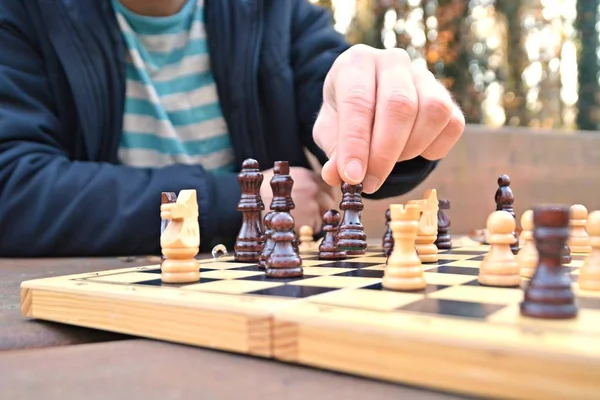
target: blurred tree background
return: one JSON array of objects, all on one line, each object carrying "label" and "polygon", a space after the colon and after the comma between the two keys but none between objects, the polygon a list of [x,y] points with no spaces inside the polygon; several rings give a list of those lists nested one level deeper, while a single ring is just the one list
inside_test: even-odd
[{"label": "blurred tree background", "polygon": [[351,43],[363,43],[379,48],[401,47],[408,51],[415,61],[425,64],[449,88],[464,111],[468,122],[496,126],[508,125],[561,130],[565,132],[600,129],[600,0],[310,0],[331,10],[336,29],[347,37]]}]

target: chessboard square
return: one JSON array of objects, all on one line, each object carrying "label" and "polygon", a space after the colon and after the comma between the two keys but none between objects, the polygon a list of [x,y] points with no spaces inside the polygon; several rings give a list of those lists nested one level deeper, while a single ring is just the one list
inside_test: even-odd
[{"label": "chessboard square", "polygon": [[449,274],[464,275],[479,276],[479,269],[470,267],[445,265],[430,269],[427,269],[428,272],[432,273]]},{"label": "chessboard square", "polygon": [[385,270],[386,264],[381,264],[370,267],[366,267],[362,269],[364,270],[372,270],[383,271]]},{"label": "chessboard square", "polygon": [[580,260],[572,259],[571,263],[565,264],[565,266],[575,268],[580,268],[583,266],[584,262],[584,260]]},{"label": "chessboard square", "polygon": [[464,259],[466,260],[461,260],[452,262],[445,265],[443,266],[446,267],[453,267],[470,268],[474,268],[478,269],[480,267],[481,263],[480,261],[474,261],[468,260]]},{"label": "chessboard square", "polygon": [[[433,293],[448,287],[447,285],[434,285],[428,283],[424,289],[407,291],[401,292],[404,293],[419,294],[423,295],[426,294]],[[400,293],[400,291],[396,291],[391,289],[384,288],[381,282],[367,286],[361,288],[362,290],[385,291],[395,292]]]},{"label": "chessboard square", "polygon": [[523,292],[521,289],[480,286],[460,285],[462,286],[452,286],[431,294],[430,297],[434,298],[461,301],[478,303],[476,302],[498,304],[516,304],[523,300]]},{"label": "chessboard square", "polygon": [[466,275],[445,273],[441,273],[425,271],[424,273],[425,281],[430,284],[442,285],[446,285],[450,286],[463,284],[473,280],[474,277],[471,275]]},{"label": "chessboard square", "polygon": [[350,268],[335,268],[319,266],[313,267],[304,267],[303,265],[303,270],[305,275],[321,276],[326,275],[332,275],[357,270]]},{"label": "chessboard square", "polygon": [[150,274],[146,272],[116,272],[118,273],[97,276],[88,278],[86,280],[97,282],[116,283],[130,284],[134,283],[138,283],[157,279],[156,278],[156,274]]},{"label": "chessboard square", "polygon": [[232,261],[209,261],[205,262],[201,262],[199,266],[203,269],[221,270],[237,268],[244,267],[249,267],[255,265],[254,263],[244,263]]},{"label": "chessboard square", "polygon": [[336,276],[342,276],[372,278],[383,278],[384,272],[383,270],[363,269],[357,269],[355,270],[349,271],[341,273],[337,273]]},{"label": "chessboard square", "polygon": [[451,254],[441,253],[443,254],[438,253],[438,260],[451,261],[468,259],[474,256],[475,255],[471,253],[463,254]]},{"label": "chessboard square", "polygon": [[160,278],[142,282],[137,282],[133,284],[147,286],[152,286],[170,288],[182,288],[186,286],[193,285],[201,284],[210,282],[219,281],[219,279],[205,278],[201,276],[199,281],[194,282],[174,283],[169,283],[163,282]]},{"label": "chessboard square", "polygon": [[380,281],[380,279],[374,278],[366,278],[346,276],[332,276],[321,276],[290,283],[290,285],[324,287],[335,288],[358,287],[376,283]]},{"label": "chessboard square", "polygon": [[410,303],[395,310],[400,311],[404,311],[430,314],[482,320],[506,306],[499,304],[460,301],[454,300],[430,298],[429,297],[412,303]]},{"label": "chessboard square", "polygon": [[205,272],[200,275],[206,278],[219,279],[237,279],[264,274],[264,272],[258,271],[233,270],[228,269],[222,270],[214,270]]},{"label": "chessboard square", "polygon": [[283,286],[283,283],[273,282],[267,282],[244,280],[219,280],[212,282],[186,286],[181,289],[199,291],[212,292],[230,294],[246,294],[251,292],[273,288],[279,286]]},{"label": "chessboard square", "polygon": [[451,263],[458,260],[452,259],[453,260],[442,259],[438,259],[436,262],[432,263],[421,263],[425,266],[430,266],[432,267],[444,265]]},{"label": "chessboard square", "polygon": [[299,277],[275,278],[267,276],[263,270],[260,274],[244,277],[238,279],[244,280],[259,281],[266,282],[289,283],[311,278],[316,276],[312,275],[304,274],[303,276]]},{"label": "chessboard square", "polygon": [[343,261],[345,261],[355,263],[368,263],[381,264],[385,264],[387,260],[387,257],[360,257],[356,258],[350,258]]},{"label": "chessboard square", "polygon": [[338,288],[325,287],[303,286],[299,286],[286,284],[286,285],[275,286],[262,289],[247,293],[248,295],[269,296],[277,297],[298,298],[303,298],[320,295],[326,293],[336,290]]},{"label": "chessboard square", "polygon": [[357,262],[345,260],[340,260],[338,261],[331,261],[320,265],[321,267],[334,268],[344,268],[348,269],[365,268],[375,266],[381,264],[376,262]]},{"label": "chessboard square", "polygon": [[407,304],[423,298],[423,294],[403,292],[366,290],[364,289],[344,289],[331,292],[310,300],[313,303],[361,309],[366,309],[380,311],[390,311]]},{"label": "chessboard square", "polygon": [[320,266],[326,264],[331,263],[331,260],[308,259],[306,259],[302,258],[302,266],[305,267]]}]

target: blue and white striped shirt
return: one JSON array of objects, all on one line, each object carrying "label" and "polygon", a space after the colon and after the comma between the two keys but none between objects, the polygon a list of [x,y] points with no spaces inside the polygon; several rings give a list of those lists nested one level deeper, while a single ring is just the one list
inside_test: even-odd
[{"label": "blue and white striped shirt", "polygon": [[142,167],[157,167],[174,164],[198,164],[209,170],[218,171],[232,170],[234,166],[234,156],[226,123],[222,115],[215,83],[210,69],[209,54],[203,21],[203,0],[189,0],[177,14],[165,17],[150,17],[138,15],[126,8],[117,0],[113,0],[113,6],[128,49],[126,69],[126,97],[122,136],[118,155],[124,164]]}]

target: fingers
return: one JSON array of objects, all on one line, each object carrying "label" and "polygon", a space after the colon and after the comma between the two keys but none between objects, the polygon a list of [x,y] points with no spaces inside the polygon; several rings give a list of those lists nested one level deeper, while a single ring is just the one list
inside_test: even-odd
[{"label": "fingers", "polygon": [[370,152],[367,171],[363,184],[363,191],[367,193],[373,193],[380,187],[398,161],[408,140],[417,116],[418,98],[411,75],[411,61],[407,53],[400,49],[383,50],[377,58],[377,106],[370,146]]},{"label": "fingers", "polygon": [[438,160],[444,158],[458,141],[465,129],[465,119],[461,110],[457,106],[453,106],[453,114],[448,123],[439,135],[423,152],[421,156],[429,160]]},{"label": "fingers", "polygon": [[329,160],[323,166],[321,173],[323,180],[332,186],[340,185],[341,181],[337,167],[336,155],[337,133],[338,126],[337,119],[337,115],[328,101],[323,106],[318,116],[313,129],[313,137],[316,143],[325,153]]},{"label": "fingers", "polygon": [[[437,81],[432,73],[425,68],[413,66],[412,70],[413,84],[418,94],[418,112],[412,132],[406,144],[398,161],[402,161],[412,159],[422,154],[436,139],[449,123],[453,112],[454,105],[448,91]],[[440,142],[436,147],[437,149],[446,142]]]},{"label": "fingers", "polygon": [[368,163],[372,129],[375,111],[376,80],[375,59],[371,54],[375,50],[365,46],[354,46],[353,51],[344,53],[340,58],[344,57],[335,72],[334,84],[335,108],[337,113],[338,131],[336,150],[336,163],[340,177],[346,182],[352,184],[357,184],[363,181]]}]

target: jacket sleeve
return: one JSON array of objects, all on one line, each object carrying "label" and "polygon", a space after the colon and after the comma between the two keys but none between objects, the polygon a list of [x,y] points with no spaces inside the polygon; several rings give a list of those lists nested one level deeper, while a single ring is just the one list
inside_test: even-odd
[{"label": "jacket sleeve", "polygon": [[156,254],[160,252],[160,196],[162,191],[178,192],[183,189],[196,189],[199,199],[201,246],[204,251],[218,241],[220,236],[235,237],[241,218],[235,210],[240,191],[235,174],[214,175],[194,166],[175,166],[157,169],[128,167],[98,162],[73,161],[66,149],[77,133],[64,132],[54,109],[48,74],[34,39],[27,37],[27,18],[14,2],[0,7],[0,130],[0,256],[34,257],[39,256],[102,256]]},{"label": "jacket sleeve", "polygon": [[[302,131],[303,143],[312,154],[323,164],[328,160],[326,156],[313,140],[313,128],[315,120],[321,106],[323,97],[322,92],[325,78],[336,58],[350,47],[343,37],[333,27],[331,13],[326,9],[312,4],[305,0],[294,0],[295,9],[293,14],[292,51],[292,61],[295,75],[296,97],[300,127]],[[405,194],[413,189],[425,180],[437,165],[437,161],[431,161],[418,157],[412,160],[397,163],[389,177],[377,192],[370,195],[364,194],[365,198],[382,199]]]}]

